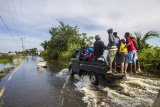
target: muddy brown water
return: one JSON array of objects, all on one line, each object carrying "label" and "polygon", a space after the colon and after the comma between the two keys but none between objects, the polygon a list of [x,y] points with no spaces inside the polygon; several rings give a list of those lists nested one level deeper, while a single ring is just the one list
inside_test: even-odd
[{"label": "muddy brown water", "polygon": [[76,75],[71,79],[68,73],[68,70],[65,65],[61,65],[55,62],[50,64],[47,68],[37,68],[37,62],[44,59],[30,56],[22,61],[22,64],[0,81],[0,106],[5,107],[151,107],[160,89],[160,80],[156,78],[150,78],[139,76],[129,75],[122,81],[120,81],[115,84],[101,84],[97,86],[94,86],[90,84],[89,76],[84,76],[80,77]]}]

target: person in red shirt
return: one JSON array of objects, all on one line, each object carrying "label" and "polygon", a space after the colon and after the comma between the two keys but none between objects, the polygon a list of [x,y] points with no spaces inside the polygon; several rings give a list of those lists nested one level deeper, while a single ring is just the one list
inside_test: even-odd
[{"label": "person in red shirt", "polygon": [[128,63],[129,67],[129,70],[131,74],[132,72],[132,63],[134,66],[134,73],[136,73],[136,55],[137,57],[136,52],[137,51],[132,40],[130,38],[130,34],[131,33],[127,32],[125,34],[126,41],[126,45],[128,49],[128,61],[129,65]]},{"label": "person in red shirt", "polygon": [[136,38],[132,35],[130,35],[130,39],[132,40],[135,47],[137,51],[135,52],[137,52],[136,56],[137,54],[136,59],[137,71],[141,72],[139,60],[138,62],[138,55],[137,55],[139,51],[138,48],[138,43]]}]

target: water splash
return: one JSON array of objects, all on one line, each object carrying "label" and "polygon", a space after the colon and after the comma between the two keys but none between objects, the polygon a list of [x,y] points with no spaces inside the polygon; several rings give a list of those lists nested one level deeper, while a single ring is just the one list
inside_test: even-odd
[{"label": "water splash", "polygon": [[68,69],[67,68],[62,70],[56,75],[56,76],[60,78],[66,78],[68,75]]},{"label": "water splash", "polygon": [[[74,81],[75,89],[77,91],[84,93],[84,97],[82,99],[86,104],[87,102],[88,107],[131,107],[151,107],[155,99],[157,94],[158,94],[158,90],[160,90],[160,80],[153,78],[149,78],[151,79],[140,77],[136,77],[131,75],[127,75],[125,80],[119,81],[121,82],[116,83],[114,87],[106,86],[95,86],[91,85],[90,81],[88,76],[83,76],[80,78],[79,76],[75,75],[75,79],[78,81]],[[67,82],[67,80],[69,76],[67,73],[67,72],[69,70],[65,69],[63,70],[56,75],[61,78],[65,78]]]},{"label": "water splash", "polygon": [[[98,89],[98,91],[91,88],[87,79],[86,82],[84,77],[82,82],[81,80],[74,85],[78,86],[79,91],[83,92],[85,95],[83,99],[84,101],[88,103],[88,107],[114,106],[115,107],[151,107],[157,94],[159,89],[160,89],[159,84],[160,86],[159,80],[149,79],[145,79],[128,76],[127,75],[127,79],[116,84],[115,84],[117,88],[105,87],[101,88],[97,87]],[[155,84],[155,81],[159,81],[157,82]],[[100,94],[100,93],[104,93],[105,94]],[[112,103],[108,103],[108,101],[110,102]],[[100,89],[102,91],[99,91]],[[87,87],[86,85],[87,83]],[[106,101],[107,99],[107,103]],[[80,84],[82,85],[79,85]]]}]

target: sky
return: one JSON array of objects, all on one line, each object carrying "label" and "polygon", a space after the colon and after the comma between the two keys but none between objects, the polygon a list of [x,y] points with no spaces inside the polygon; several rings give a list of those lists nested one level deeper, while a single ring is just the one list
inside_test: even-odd
[{"label": "sky", "polygon": [[[160,0],[100,0],[0,0],[0,15],[3,19],[3,21],[0,18],[0,52],[17,51],[21,51],[22,49],[21,45],[22,45],[20,38],[26,38],[23,41],[25,49],[33,48],[37,48],[40,50],[44,49],[39,44],[46,40],[49,40],[51,36],[50,37],[49,31],[51,27],[55,27],[59,25],[59,21],[62,21],[67,24],[74,26],[78,26],[81,33],[82,32],[87,33],[88,36],[93,36],[99,34],[106,45],[108,42],[107,29],[111,28],[118,33],[119,37],[123,38],[125,32],[140,32],[143,34],[151,30],[156,31],[160,33]],[[152,45],[156,46],[160,46],[160,38],[154,39],[147,41]]]}]

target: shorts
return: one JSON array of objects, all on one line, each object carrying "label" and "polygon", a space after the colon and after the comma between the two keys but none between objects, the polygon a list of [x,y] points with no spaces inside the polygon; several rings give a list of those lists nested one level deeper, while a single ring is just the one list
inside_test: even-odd
[{"label": "shorts", "polygon": [[94,62],[97,62],[97,59],[102,56],[94,56],[93,59],[94,57]]},{"label": "shorts", "polygon": [[109,50],[108,55],[108,60],[112,61],[116,58],[115,57],[117,50]]},{"label": "shorts", "polygon": [[120,63],[128,63],[128,53],[127,52],[124,52],[120,53]]},{"label": "shorts", "polygon": [[134,50],[132,52],[131,50],[128,54],[128,63],[135,63],[136,61],[137,52]]},{"label": "shorts", "polygon": [[120,58],[119,60],[120,56],[120,53],[117,51],[115,55],[115,59],[114,60],[118,62],[119,62]]}]

